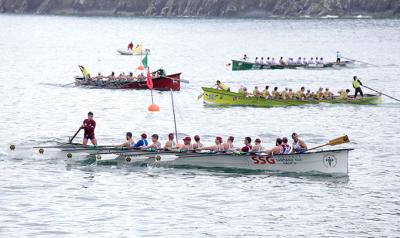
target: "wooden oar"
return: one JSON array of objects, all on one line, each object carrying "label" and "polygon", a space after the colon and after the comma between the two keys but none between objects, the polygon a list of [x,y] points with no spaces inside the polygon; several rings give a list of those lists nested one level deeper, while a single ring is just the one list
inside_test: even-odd
[{"label": "wooden oar", "polygon": [[376,92],[392,99],[400,102],[400,100],[391,96],[376,90],[364,85],[361,85],[361,86],[366,88],[372,91]]},{"label": "wooden oar", "polygon": [[352,61],[359,62],[365,64],[367,64],[375,67],[379,67],[379,65],[372,64],[367,62],[357,60],[344,57],[342,57],[342,58]]},{"label": "wooden oar", "polygon": [[328,143],[318,146],[308,149],[307,150],[307,151],[314,150],[318,148],[324,147],[330,145],[328,146],[333,146],[341,144],[348,143],[349,141],[349,139],[347,135],[341,137],[339,137],[335,139],[330,140]]},{"label": "wooden oar", "polygon": [[73,137],[69,139],[69,144],[71,144],[73,140],[78,134],[81,130],[82,128],[81,126],[77,131],[73,136]]},{"label": "wooden oar", "polygon": [[63,85],[61,86],[63,87],[74,84],[76,83],[74,82],[71,83]]},{"label": "wooden oar", "polygon": [[204,93],[201,93],[197,98],[197,100],[199,100],[203,97]]}]

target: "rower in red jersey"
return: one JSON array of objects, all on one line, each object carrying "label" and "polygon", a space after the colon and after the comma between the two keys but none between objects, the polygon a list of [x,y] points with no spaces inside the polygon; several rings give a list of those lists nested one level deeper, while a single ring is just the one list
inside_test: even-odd
[{"label": "rower in red jersey", "polygon": [[96,123],[93,119],[93,114],[94,113],[90,112],[88,114],[88,119],[86,119],[84,120],[82,125],[81,128],[84,129],[84,133],[83,144],[85,147],[87,144],[89,139],[94,146],[97,146],[97,141],[95,137],[95,132]]}]

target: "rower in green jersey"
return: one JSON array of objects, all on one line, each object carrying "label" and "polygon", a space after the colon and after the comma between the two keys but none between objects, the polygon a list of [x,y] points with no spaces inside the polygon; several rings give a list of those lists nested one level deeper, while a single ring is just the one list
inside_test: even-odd
[{"label": "rower in green jersey", "polygon": [[230,91],[230,89],[227,85],[223,84],[220,80],[217,80],[215,85],[216,89],[228,91]]}]

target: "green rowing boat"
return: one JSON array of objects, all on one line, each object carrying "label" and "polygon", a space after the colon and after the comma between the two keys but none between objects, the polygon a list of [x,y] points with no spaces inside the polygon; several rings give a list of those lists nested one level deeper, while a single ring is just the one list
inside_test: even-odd
[{"label": "green rowing boat", "polygon": [[381,95],[376,95],[366,94],[363,98],[353,99],[352,98],[346,99],[337,99],[339,98],[318,100],[314,99],[303,100],[297,99],[266,99],[261,97],[247,96],[239,93],[220,90],[212,88],[202,87],[203,91],[203,100],[205,104],[213,105],[230,106],[243,106],[266,107],[274,107],[297,106],[311,104],[325,103],[346,104],[373,105],[380,103],[381,99]]},{"label": "green rowing boat", "polygon": [[326,63],[322,64],[298,65],[300,64],[288,65],[280,65],[260,64],[246,61],[236,60],[232,60],[232,71],[249,70],[258,70],[267,69],[271,70],[276,69],[319,69],[324,68],[343,67],[353,63],[352,61],[342,61],[341,63],[331,62]]}]

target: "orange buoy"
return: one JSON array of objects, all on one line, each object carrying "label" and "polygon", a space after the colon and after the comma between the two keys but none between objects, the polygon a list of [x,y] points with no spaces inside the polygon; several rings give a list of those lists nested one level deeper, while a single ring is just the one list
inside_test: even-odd
[{"label": "orange buoy", "polygon": [[142,65],[141,65],[137,67],[137,70],[144,70],[144,66]]},{"label": "orange buoy", "polygon": [[148,111],[153,112],[155,112],[160,111],[160,107],[156,104],[151,104],[150,106],[149,104]]}]

